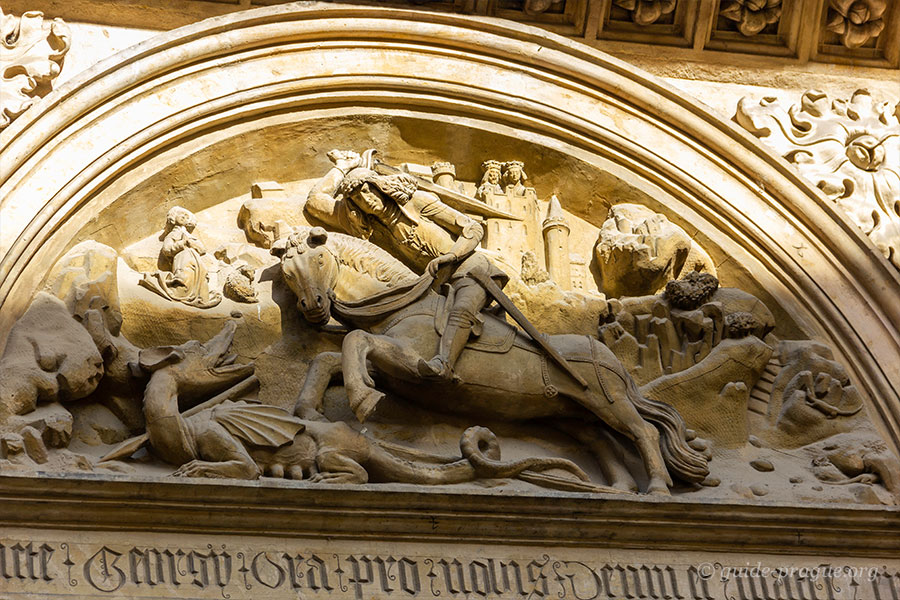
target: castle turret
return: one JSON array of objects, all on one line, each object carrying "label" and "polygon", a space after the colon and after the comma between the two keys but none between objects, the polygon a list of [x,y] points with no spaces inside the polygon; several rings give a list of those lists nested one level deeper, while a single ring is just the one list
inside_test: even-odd
[{"label": "castle turret", "polygon": [[542,228],[544,242],[546,267],[551,279],[559,285],[562,289],[567,290],[571,289],[571,283],[569,257],[569,240],[570,228],[565,217],[558,198],[554,193],[550,200],[546,219],[543,221]]},{"label": "castle turret", "polygon": [[433,164],[431,168],[433,181],[437,184],[449,189],[455,189],[454,185],[456,176],[456,171],[455,166],[451,163],[442,161],[438,161]]}]

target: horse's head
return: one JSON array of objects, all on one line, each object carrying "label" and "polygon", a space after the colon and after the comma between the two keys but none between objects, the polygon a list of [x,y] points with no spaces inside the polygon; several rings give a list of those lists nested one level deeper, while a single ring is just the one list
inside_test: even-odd
[{"label": "horse's head", "polygon": [[281,258],[282,273],[284,280],[297,297],[299,310],[309,322],[319,325],[327,323],[331,316],[331,301],[337,280],[339,268],[338,259],[327,245],[328,234],[322,227],[315,227],[307,232],[296,232],[274,244],[271,250],[272,254]]}]

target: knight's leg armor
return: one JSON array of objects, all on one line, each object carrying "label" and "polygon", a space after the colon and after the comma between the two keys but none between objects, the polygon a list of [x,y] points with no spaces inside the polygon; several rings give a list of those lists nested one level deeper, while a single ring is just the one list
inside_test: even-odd
[{"label": "knight's leg armor", "polygon": [[430,360],[420,362],[419,367],[420,374],[424,376],[436,376],[444,378],[451,378],[453,374],[453,367],[468,342],[472,329],[477,322],[479,313],[485,306],[487,299],[486,292],[478,283],[471,279],[464,277],[453,283],[455,288],[454,303],[449,313],[447,325],[443,333],[439,344],[438,353]]}]

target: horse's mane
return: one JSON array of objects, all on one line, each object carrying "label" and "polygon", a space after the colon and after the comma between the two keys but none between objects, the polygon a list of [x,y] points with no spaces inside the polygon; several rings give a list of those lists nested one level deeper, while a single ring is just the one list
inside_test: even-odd
[{"label": "horse's mane", "polygon": [[391,286],[415,279],[415,275],[410,269],[383,249],[368,241],[340,233],[331,232],[328,238],[341,263]]},{"label": "horse's mane", "polygon": [[[416,276],[410,269],[383,249],[368,241],[345,234],[336,232],[328,232],[326,244],[332,248],[340,263],[384,283],[389,287],[414,280]],[[296,253],[297,243],[306,240],[312,228],[300,227],[291,236],[293,240],[288,243],[289,248],[293,246],[293,250],[288,249],[288,256],[292,251]]]}]

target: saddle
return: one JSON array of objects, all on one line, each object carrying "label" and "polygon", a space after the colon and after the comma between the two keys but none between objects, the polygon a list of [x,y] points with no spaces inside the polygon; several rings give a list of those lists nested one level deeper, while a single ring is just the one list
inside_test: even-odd
[{"label": "saddle", "polygon": [[[466,348],[479,351],[493,353],[506,353],[511,349],[516,338],[517,329],[502,319],[492,314],[482,311],[478,317],[478,321],[473,328]],[[435,313],[435,331],[442,336],[447,323],[449,310],[453,302],[453,294],[452,289],[449,295],[438,297]]]}]

